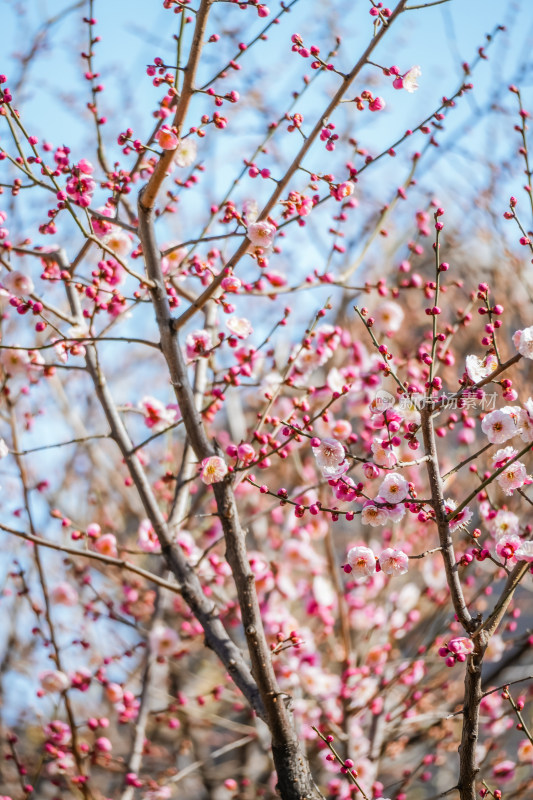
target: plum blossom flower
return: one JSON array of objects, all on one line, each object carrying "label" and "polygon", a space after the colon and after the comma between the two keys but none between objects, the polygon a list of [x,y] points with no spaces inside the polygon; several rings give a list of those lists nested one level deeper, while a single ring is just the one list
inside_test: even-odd
[{"label": "plum blossom flower", "polygon": [[68,688],[70,684],[70,682],[66,674],[59,670],[46,670],[40,674],[39,678],[42,689],[45,693],[52,693],[61,692]]},{"label": "plum blossom flower", "polygon": [[187,335],[185,345],[186,343],[186,355],[189,360],[193,360],[199,357],[203,357],[208,356],[212,346],[212,341],[210,333],[206,330],[194,330]]},{"label": "plum blossom flower", "polygon": [[513,343],[523,357],[533,359],[533,326],[531,326],[522,330],[516,331],[512,338]]},{"label": "plum blossom flower", "polygon": [[531,480],[527,473],[525,465],[519,461],[515,461],[506,466],[502,473],[497,476],[497,480],[504,492],[508,495],[512,495],[515,489],[520,488]]},{"label": "plum blossom flower", "polygon": [[118,556],[117,542],[116,537],[110,533],[103,536],[96,540],[94,545],[96,550],[101,554],[115,558]]},{"label": "plum blossom flower", "polygon": [[149,635],[149,639],[151,648],[158,656],[170,656],[175,652],[179,645],[179,638],[176,631],[160,623],[156,623]]},{"label": "plum blossom flower", "polygon": [[[395,524],[402,520],[406,513],[406,506],[402,503],[398,503],[394,505],[389,506],[384,509],[387,514],[387,518],[388,522]],[[382,502],[383,498],[378,495],[375,499],[375,502]]]},{"label": "plum blossom flower", "polygon": [[529,739],[524,739],[519,743],[517,753],[519,761],[533,763],[533,743],[528,740]]},{"label": "plum blossom flower", "polygon": [[533,399],[530,397],[524,404],[524,408],[521,409],[518,420],[520,438],[525,442],[533,442]]},{"label": "plum blossom flower", "polygon": [[519,519],[515,513],[506,510],[500,509],[489,523],[489,530],[493,536],[502,536],[506,534],[513,535],[517,535],[519,531]]},{"label": "plum blossom flower", "polygon": [[251,324],[247,318],[240,318],[233,316],[228,318],[226,322],[227,327],[240,339],[245,339],[254,332]]},{"label": "plum blossom flower", "polygon": [[184,168],[192,165],[196,159],[197,155],[197,143],[195,139],[189,138],[179,140],[174,157],[174,161],[178,167]]},{"label": "plum blossom flower", "polygon": [[160,147],[164,150],[175,150],[179,142],[179,138],[176,132],[166,125],[162,125],[155,135]]},{"label": "plum blossom flower", "polygon": [[393,468],[397,462],[397,456],[392,450],[384,446],[381,439],[376,437],[373,441],[371,447],[375,464],[381,467],[389,468]]},{"label": "plum blossom flower", "polygon": [[357,546],[350,549],[347,554],[347,562],[350,567],[354,577],[367,577],[375,573],[376,567],[376,558],[372,550],[365,546]]},{"label": "plum blossom flower", "polygon": [[408,571],[408,556],[401,550],[393,548],[387,548],[382,551],[378,558],[379,563],[382,571],[386,574],[397,576],[404,574]]},{"label": "plum blossom flower", "polygon": [[[82,207],[87,208],[91,202],[96,183],[92,178],[86,176],[91,174],[94,168],[87,160],[83,159],[78,162],[78,164],[72,167],[72,174],[66,184],[65,189],[66,193],[71,197],[72,201]],[[63,200],[67,197],[63,192],[59,192],[60,199]]]},{"label": "plum blossom flower", "polygon": [[484,418],[481,426],[483,431],[487,436],[489,442],[499,444],[504,442],[511,438],[518,432],[513,417],[502,409],[489,412]]},{"label": "plum blossom flower", "polygon": [[11,294],[20,296],[21,295],[28,295],[32,293],[34,289],[34,284],[31,278],[18,271],[12,271],[3,278],[3,285]]},{"label": "plum blossom flower", "polygon": [[453,637],[447,644],[448,650],[456,655],[468,655],[473,652],[475,646],[473,641],[465,637]]},{"label": "plum blossom flower", "polygon": [[499,449],[492,457],[492,461],[496,470],[503,466],[511,459],[516,456],[518,451],[511,446],[507,446],[507,447]]},{"label": "plum blossom flower", "polygon": [[69,606],[73,606],[77,604],[79,598],[77,590],[70,584],[64,581],[53,588],[50,593],[50,597],[55,604]]},{"label": "plum blossom flower", "polygon": [[148,553],[159,552],[160,546],[157,535],[151,523],[148,519],[144,519],[139,523],[137,544],[141,550]]},{"label": "plum blossom flower", "polygon": [[275,226],[268,222],[264,221],[251,223],[247,229],[247,236],[253,246],[267,249],[271,247],[273,242],[276,231]]},{"label": "plum blossom flower", "polygon": [[357,495],[357,488],[353,479],[348,476],[347,477],[343,477],[337,481],[334,488],[334,492],[337,499],[347,501],[351,501],[355,499]]},{"label": "plum blossom flower", "polygon": [[497,368],[498,364],[497,358],[495,354],[489,354],[482,360],[476,354],[466,355],[466,372],[468,376],[473,383],[478,383],[487,377]]},{"label": "plum blossom flower", "polygon": [[376,527],[387,524],[388,519],[388,514],[385,508],[377,506],[371,501],[367,501],[361,512],[361,522],[364,524],[368,524],[374,527]]},{"label": "plum blossom flower", "polygon": [[175,242],[170,242],[162,246],[162,251],[171,250],[162,259],[161,264],[162,270],[164,274],[173,273],[178,269],[186,257],[187,255],[187,250],[183,247],[178,247]]},{"label": "plum blossom flower", "polygon": [[71,730],[68,724],[59,720],[53,720],[44,727],[44,732],[47,739],[56,745],[60,746],[64,746],[69,744],[71,740]]},{"label": "plum blossom flower", "polygon": [[113,226],[113,229],[101,239],[102,243],[118,256],[124,258],[128,256],[133,246],[132,240],[128,234],[117,226]]},{"label": "plum blossom flower", "polygon": [[26,350],[11,348],[7,348],[0,351],[0,363],[5,371],[7,373],[12,376],[25,372],[30,363],[30,358]]},{"label": "plum blossom flower", "polygon": [[326,438],[319,442],[319,444],[312,446],[313,453],[315,457],[317,465],[325,478],[337,478],[344,474],[348,470],[349,465],[345,457],[345,449],[341,443],[333,439]]},{"label": "plum blossom flower", "polygon": [[496,552],[500,558],[505,559],[513,563],[516,563],[515,554],[522,544],[522,540],[517,535],[507,534],[500,538],[496,544]]},{"label": "plum blossom flower", "polygon": [[[455,531],[459,527],[467,525],[473,517],[473,513],[467,505],[463,510],[453,517],[449,523],[449,529],[451,532]],[[445,499],[445,510],[448,515],[455,510],[458,504],[452,499]]]},{"label": "plum blossom flower", "polygon": [[399,503],[407,497],[409,490],[409,483],[403,476],[398,473],[388,473],[379,488],[378,493],[379,495],[385,502],[394,504]]},{"label": "plum blossom flower", "polygon": [[228,471],[225,461],[220,456],[212,456],[204,459],[201,463],[202,468],[200,477],[204,484],[208,485],[222,481]]},{"label": "plum blossom flower", "polygon": [[403,76],[398,76],[393,82],[393,87],[396,89],[404,89],[410,93],[414,93],[419,87],[417,80],[422,74],[421,68],[419,65],[415,65],[408,70]]},{"label": "plum blossom flower", "polygon": [[515,552],[515,557],[517,560],[529,562],[529,563],[533,562],[533,541],[523,541],[520,546]]},{"label": "plum blossom flower", "polygon": [[140,409],[144,415],[145,419],[145,424],[148,428],[152,429],[154,433],[158,433],[171,425],[176,421],[176,410],[168,408],[160,401],[150,396],[145,396],[138,404]]},{"label": "plum blossom flower", "polygon": [[392,301],[386,301],[377,307],[372,314],[374,321],[374,328],[379,331],[388,332],[397,332],[401,327],[404,317],[404,312],[400,305]]}]

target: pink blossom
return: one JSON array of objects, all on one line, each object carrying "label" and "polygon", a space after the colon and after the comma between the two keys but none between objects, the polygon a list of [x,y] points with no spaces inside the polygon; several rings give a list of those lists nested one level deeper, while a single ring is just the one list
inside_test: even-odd
[{"label": "pink blossom", "polygon": [[352,432],[352,425],[348,420],[342,419],[336,421],[331,428],[332,436],[336,439],[340,441],[346,440]]},{"label": "pink blossom", "polygon": [[496,469],[498,469],[506,464],[510,460],[517,455],[518,451],[511,446],[507,446],[507,447],[499,449],[492,457],[492,461]]},{"label": "pink blossom", "polygon": [[156,533],[151,523],[148,519],[143,519],[139,525],[137,543],[139,548],[145,552],[149,553],[158,552],[160,551],[160,544]]},{"label": "pink blossom", "polygon": [[5,371],[9,375],[14,376],[21,373],[25,373],[30,363],[30,358],[27,351],[25,350],[7,348],[0,351],[0,363]]},{"label": "pink blossom", "polygon": [[376,569],[376,559],[372,550],[365,546],[357,546],[350,549],[347,554],[347,562],[351,568],[351,570],[355,577],[367,577],[373,574]]},{"label": "pink blossom", "polygon": [[54,720],[44,726],[44,732],[47,739],[55,744],[61,747],[69,744],[71,740],[71,731],[69,725],[59,720]]},{"label": "pink blossom", "polygon": [[176,419],[176,413],[175,409],[170,409],[157,399],[146,395],[139,403],[139,407],[144,415],[145,419],[145,425],[156,433],[160,432],[175,423]]},{"label": "pink blossom", "polygon": [[397,462],[397,457],[392,449],[384,447],[382,440],[378,438],[374,438],[371,447],[375,464],[381,467],[392,469]]},{"label": "pink blossom", "polygon": [[517,560],[529,562],[529,563],[533,562],[533,541],[523,541],[520,546],[515,552],[515,557]]},{"label": "pink blossom", "polygon": [[409,490],[409,483],[403,476],[398,473],[388,473],[381,484],[378,491],[379,496],[386,502],[395,504],[401,502],[407,497]]},{"label": "pink blossom", "polygon": [[170,656],[179,648],[179,637],[175,630],[166,626],[161,623],[156,623],[150,633],[149,638],[151,649],[159,656]]},{"label": "pink blossom", "polygon": [[204,459],[201,463],[202,468],[200,477],[203,482],[208,485],[222,481],[228,471],[225,461],[220,456],[212,456]]},{"label": "pink blossom", "polygon": [[120,702],[123,697],[123,689],[119,684],[111,682],[105,688],[105,693],[109,702],[114,703]]},{"label": "pink blossom", "polygon": [[372,501],[367,501],[364,506],[361,513],[361,522],[364,524],[368,524],[374,527],[385,525],[388,520],[388,514],[386,509],[375,505]]},{"label": "pink blossom", "polygon": [[[468,524],[474,515],[467,505],[463,510],[454,516],[449,523],[449,530],[452,532],[459,528]],[[455,510],[458,504],[452,499],[447,499],[445,502],[445,510],[448,515]]]},{"label": "pink blossom", "polygon": [[512,338],[513,343],[523,357],[533,359],[533,326],[517,331],[516,331]]},{"label": "pink blossom", "polygon": [[240,318],[233,316],[226,320],[227,327],[240,339],[244,339],[251,335],[253,331],[252,325],[247,318]]},{"label": "pink blossom", "polygon": [[416,91],[419,87],[416,79],[421,76],[422,72],[420,66],[416,65],[408,70],[403,76],[398,76],[393,82],[393,87],[396,89],[405,89],[407,92],[412,93]]},{"label": "pink blossom", "polygon": [[473,641],[465,637],[454,637],[447,643],[448,650],[456,655],[467,655],[471,654],[474,650],[475,646]]},{"label": "pink blossom", "polygon": [[513,417],[502,410],[496,410],[487,414],[484,418],[481,426],[483,431],[487,436],[490,443],[502,443],[513,437],[517,433],[517,429]]},{"label": "pink blossom", "polygon": [[369,111],[376,112],[384,109],[386,105],[385,100],[381,97],[377,96],[369,102]]},{"label": "pink blossom", "polygon": [[518,420],[519,433],[523,441],[528,442],[533,442],[533,399],[530,397],[524,404],[524,408],[521,409]]},{"label": "pink blossom", "polygon": [[3,285],[11,294],[20,296],[21,295],[30,295],[34,290],[34,284],[31,278],[18,271],[13,271],[4,276],[3,281]]},{"label": "pink blossom", "polygon": [[519,518],[513,513],[509,511],[500,509],[494,518],[489,521],[489,530],[493,536],[502,536],[506,534],[513,535],[517,535],[519,532]]},{"label": "pink blossom", "polygon": [[94,542],[94,548],[101,554],[115,558],[118,556],[117,542],[116,537],[110,533],[102,536]]},{"label": "pink blossom", "polygon": [[343,500],[348,502],[354,500],[357,495],[356,483],[348,476],[340,478],[335,484],[334,492],[337,499]]},{"label": "pink blossom", "polygon": [[319,444],[312,446],[313,453],[316,459],[317,465],[325,478],[336,478],[345,473],[349,469],[349,464],[345,458],[345,450],[343,445],[339,442],[333,439],[326,438],[319,442]]},{"label": "pink blossom", "polygon": [[255,247],[260,247],[265,249],[271,247],[273,242],[276,231],[276,227],[268,222],[264,221],[255,222],[248,226],[247,231],[247,236],[251,243]]},{"label": "pink blossom", "polygon": [[352,181],[348,181],[339,184],[335,186],[333,183],[330,187],[330,194],[339,202],[343,200],[347,197],[353,194],[355,186]]},{"label": "pink blossom", "polygon": [[[110,233],[114,226],[111,221],[109,222],[95,217],[91,217],[91,224],[95,235],[99,238],[103,238],[106,234]],[[110,206],[106,205],[96,210],[102,215],[110,218],[114,216],[114,211]]]},{"label": "pink blossom", "polygon": [[187,250],[183,247],[177,247],[175,243],[168,243],[161,247],[163,251],[170,250],[162,259],[161,264],[162,270],[164,274],[173,274],[181,265],[187,255]]},{"label": "pink blossom", "polygon": [[397,332],[400,328],[404,319],[404,312],[400,305],[392,301],[386,301],[381,304],[373,311],[372,315],[374,319],[374,328],[379,331],[386,332]]},{"label": "pink blossom", "polygon": [[155,137],[163,150],[175,150],[178,144],[179,139],[175,131],[170,128],[166,125],[162,125],[155,135]]},{"label": "pink blossom", "polygon": [[47,670],[40,674],[39,678],[43,692],[50,693],[62,692],[68,688],[70,684],[70,682],[67,676],[64,672],[57,670]]},{"label": "pink blossom", "polygon": [[208,356],[212,346],[211,334],[205,330],[195,330],[187,335],[185,345],[186,343],[186,352],[187,358],[191,361],[199,357]]},{"label": "pink blossom", "polygon": [[128,234],[117,226],[113,226],[113,229],[108,233],[103,236],[101,240],[103,244],[119,257],[124,258],[128,256],[133,246],[132,240]]},{"label": "pink blossom", "polygon": [[525,483],[530,481],[525,465],[519,461],[515,461],[510,464],[497,476],[497,480],[504,492],[508,495],[512,495],[514,490],[522,487]]},{"label": "pink blossom", "polygon": [[515,552],[520,548],[522,541],[518,535],[506,534],[500,538],[496,544],[496,552],[502,559],[506,559],[515,563]]},{"label": "pink blossom", "polygon": [[522,739],[519,744],[517,754],[518,760],[524,763],[533,763],[533,743],[526,739]]},{"label": "pink blossom", "polygon": [[404,551],[393,548],[387,548],[382,551],[378,558],[381,569],[386,574],[397,576],[404,574],[408,571],[408,557]]},{"label": "pink blossom", "polygon": [[50,593],[50,597],[55,604],[69,606],[73,606],[77,604],[79,598],[76,589],[67,582],[62,582],[53,588]]}]

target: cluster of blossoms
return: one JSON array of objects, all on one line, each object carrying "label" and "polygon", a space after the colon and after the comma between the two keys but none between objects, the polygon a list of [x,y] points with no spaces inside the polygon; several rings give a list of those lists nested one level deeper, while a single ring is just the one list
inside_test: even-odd
[{"label": "cluster of blossoms", "polygon": [[454,637],[446,644],[440,647],[438,651],[439,656],[445,658],[445,662],[448,667],[452,667],[457,662],[463,662],[466,660],[467,656],[473,653],[475,646],[473,640],[463,637]]},{"label": "cluster of blossoms", "polygon": [[71,176],[67,182],[65,188],[66,195],[63,191],[58,193],[58,201],[64,201],[68,195],[73,202],[78,205],[85,208],[89,207],[91,202],[96,183],[90,176],[94,170],[93,165],[85,159],[81,159],[77,164],[72,167]]},{"label": "cluster of blossoms", "polygon": [[372,576],[376,571],[377,568],[389,575],[396,576],[404,574],[408,571],[408,564],[409,558],[404,551],[392,547],[386,548],[377,556],[374,553],[368,546],[355,546],[348,551],[347,556],[347,563],[344,567],[344,571],[348,573],[352,573],[355,578],[364,578]]}]

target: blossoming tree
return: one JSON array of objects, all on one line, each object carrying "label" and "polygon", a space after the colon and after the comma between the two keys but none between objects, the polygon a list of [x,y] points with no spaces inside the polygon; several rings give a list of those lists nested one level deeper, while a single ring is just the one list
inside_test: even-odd
[{"label": "blossoming tree", "polygon": [[[369,2],[357,58],[337,34],[339,2],[320,14],[320,24],[295,33],[298,0],[273,8],[255,1],[164,0],[162,9],[170,40],[143,70],[153,106],[104,113],[106,98],[98,67],[99,28],[93,0],[67,8],[42,26],[21,64],[34,64],[57,22],[83,8],[85,101],[94,141],[53,143],[46,124],[26,120],[23,77],[0,76],[2,191],[0,246],[3,514],[2,766],[2,798],[242,798],[412,800],[434,797],[531,797],[533,752],[530,681],[532,526],[529,522],[533,404],[527,384],[533,349],[530,267],[533,214],[527,121],[519,86],[504,87],[514,117],[490,118],[517,133],[500,187],[492,176],[474,224],[485,218],[484,238],[503,266],[497,272],[460,245],[469,221],[454,214],[454,198],[436,200],[434,154],[445,136],[448,114],[474,91],[470,75],[484,68],[489,45],[506,34],[500,26],[490,34],[447,95],[406,126],[395,122],[395,104],[414,94],[425,76],[407,62],[394,33],[446,0],[421,4]],[[287,93],[278,86],[284,62],[305,66],[310,74],[287,73]],[[389,119],[384,148],[377,148],[373,125]],[[272,95],[258,99],[256,83],[265,68]],[[374,173],[389,194],[375,198]],[[270,65],[262,63],[271,36]]]}]

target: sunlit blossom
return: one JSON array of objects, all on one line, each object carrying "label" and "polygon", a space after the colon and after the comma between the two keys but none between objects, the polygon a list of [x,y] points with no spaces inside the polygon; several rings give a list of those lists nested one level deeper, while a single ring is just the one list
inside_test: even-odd
[{"label": "sunlit blossom", "polygon": [[400,328],[404,319],[404,311],[400,305],[392,301],[385,301],[376,308],[372,313],[374,320],[374,327],[377,331],[390,332],[397,332]]},{"label": "sunlit blossom", "polygon": [[13,271],[8,273],[2,278],[2,282],[5,288],[14,295],[26,295],[31,294],[34,290],[34,283],[30,277],[18,271]]},{"label": "sunlit blossom", "polygon": [[497,480],[504,492],[508,495],[512,495],[515,489],[521,488],[525,483],[530,481],[525,465],[519,461],[514,461],[507,466],[497,477]]},{"label": "sunlit blossom", "polygon": [[401,550],[393,548],[387,548],[382,551],[378,558],[381,569],[386,574],[397,576],[404,574],[408,571],[408,566],[409,560],[407,554]]},{"label": "sunlit blossom", "polygon": [[264,221],[251,223],[247,229],[247,236],[251,243],[254,247],[269,248],[272,246],[276,230],[275,226],[268,222]]},{"label": "sunlit blossom", "polygon": [[339,442],[333,439],[326,438],[320,441],[320,443],[312,446],[313,453],[315,457],[317,465],[325,478],[335,478],[344,474],[349,469],[349,464],[346,460],[344,446]]},{"label": "sunlit blossom", "polygon": [[497,357],[493,354],[488,354],[484,359],[480,359],[476,354],[466,355],[466,372],[468,376],[473,383],[478,383],[490,375],[498,366]]},{"label": "sunlit blossom", "polygon": [[354,577],[367,577],[373,574],[376,570],[376,559],[372,550],[365,546],[357,546],[350,549],[347,554],[347,562],[350,567]]},{"label": "sunlit blossom", "polygon": [[403,476],[398,473],[389,473],[386,476],[380,486],[378,492],[379,496],[389,503],[398,503],[402,501],[407,497],[409,490],[409,483]]},{"label": "sunlit blossom", "polygon": [[386,524],[388,520],[388,515],[386,509],[375,505],[371,501],[367,501],[361,512],[361,522],[375,527],[381,526]]},{"label": "sunlit blossom", "polygon": [[533,562],[533,541],[523,541],[520,546],[515,552],[515,558],[520,561]]},{"label": "sunlit blossom", "polygon": [[190,137],[186,137],[188,138],[179,140],[174,157],[174,161],[178,167],[184,168],[191,166],[195,162],[197,155],[197,144],[196,140]]},{"label": "sunlit blossom", "polygon": [[512,338],[515,346],[523,357],[533,359],[533,326],[531,326],[522,330],[516,331]]},{"label": "sunlit blossom", "polygon": [[251,335],[253,329],[249,320],[245,318],[240,318],[233,316],[226,320],[226,324],[230,331],[240,339],[244,339]]},{"label": "sunlit blossom", "polygon": [[201,480],[208,485],[222,481],[229,470],[224,460],[218,456],[212,456],[204,459],[201,463]]},{"label": "sunlit blossom", "polygon": [[512,416],[502,410],[494,410],[486,415],[483,420],[481,426],[483,431],[487,436],[489,442],[498,444],[506,441],[516,435],[517,429],[515,422]]}]

